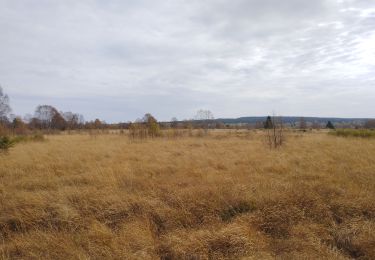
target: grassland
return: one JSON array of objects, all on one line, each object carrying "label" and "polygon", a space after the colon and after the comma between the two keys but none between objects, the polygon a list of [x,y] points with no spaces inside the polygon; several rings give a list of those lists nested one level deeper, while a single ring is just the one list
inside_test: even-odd
[{"label": "grassland", "polygon": [[249,132],[217,132],[205,137],[157,138],[152,140],[132,141],[125,135],[113,134],[89,135],[60,135],[48,136],[44,142],[30,142],[20,143],[7,154],[0,156],[0,259],[275,259],[346,259],[350,258],[375,259],[375,139],[342,138],[322,133],[288,133],[286,145],[276,150],[271,150],[264,144],[262,133]]},{"label": "grassland", "polygon": [[329,133],[336,136],[345,137],[351,137],[370,138],[375,138],[375,130],[371,129],[340,129],[336,130]]}]

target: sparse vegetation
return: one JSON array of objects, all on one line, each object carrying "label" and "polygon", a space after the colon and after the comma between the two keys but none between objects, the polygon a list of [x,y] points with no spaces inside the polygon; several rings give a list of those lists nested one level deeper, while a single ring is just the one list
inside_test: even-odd
[{"label": "sparse vegetation", "polygon": [[284,132],[288,137],[287,144],[276,152],[263,145],[263,131],[235,130],[213,130],[209,135],[202,138],[190,137],[187,131],[177,138],[155,138],[145,142],[131,142],[121,134],[98,134],[94,140],[86,134],[47,135],[48,142],[21,142],[6,156],[0,157],[0,258],[5,259],[245,259],[346,259],[351,258],[374,259],[375,198],[375,140],[362,138],[342,138],[339,143],[334,136],[315,132],[300,135]]},{"label": "sparse vegetation", "polygon": [[34,133],[36,134],[25,135],[21,135],[13,137],[14,144],[15,143],[28,142],[42,142],[46,140],[44,136],[40,133]]},{"label": "sparse vegetation", "polygon": [[329,133],[336,136],[345,137],[352,137],[369,138],[374,138],[375,136],[375,130],[361,129],[338,129]]}]

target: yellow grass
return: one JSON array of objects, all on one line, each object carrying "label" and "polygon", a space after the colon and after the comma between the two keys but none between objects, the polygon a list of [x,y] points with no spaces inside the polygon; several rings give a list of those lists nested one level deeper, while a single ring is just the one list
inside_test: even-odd
[{"label": "yellow grass", "polygon": [[253,132],[232,134],[221,132],[205,137],[186,137],[174,139],[158,139],[143,141],[130,141],[126,135],[59,135],[47,137],[47,141],[20,143],[7,154],[0,156],[0,259],[239,259],[343,259],[350,258],[375,259],[375,140],[369,139],[340,138],[323,133],[289,134],[286,145],[278,150],[269,150],[263,142],[262,134]]}]

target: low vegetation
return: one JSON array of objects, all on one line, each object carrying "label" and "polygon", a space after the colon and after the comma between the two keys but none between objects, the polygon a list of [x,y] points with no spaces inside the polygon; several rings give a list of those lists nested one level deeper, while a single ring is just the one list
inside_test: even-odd
[{"label": "low vegetation", "polygon": [[9,149],[15,145],[15,141],[11,138],[7,136],[0,136],[0,152],[5,152],[9,150]]},{"label": "low vegetation", "polygon": [[364,138],[336,138],[325,133],[309,132],[285,132],[287,142],[277,149],[270,149],[264,143],[264,131],[246,131],[215,130],[201,136],[197,131],[175,132],[169,131],[158,138],[140,139],[135,143],[127,131],[96,135],[80,134],[47,135],[48,142],[20,142],[5,156],[0,156],[0,258],[5,259],[239,259],[353,259],[375,259],[375,156],[375,140]]},{"label": "low vegetation", "polygon": [[336,130],[329,133],[336,136],[345,137],[351,137],[370,138],[375,138],[375,130],[365,129],[340,129]]}]

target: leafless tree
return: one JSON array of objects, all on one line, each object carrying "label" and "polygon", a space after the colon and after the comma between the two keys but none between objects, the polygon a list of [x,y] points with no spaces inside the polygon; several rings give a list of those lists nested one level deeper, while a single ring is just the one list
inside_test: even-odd
[{"label": "leafless tree", "polygon": [[210,110],[205,110],[202,109],[198,110],[194,118],[196,120],[212,120],[214,119],[214,115],[213,114]]},{"label": "leafless tree", "polygon": [[3,91],[2,87],[0,85],[0,123],[3,122],[7,122],[8,120],[8,116],[11,111],[11,108],[9,104],[9,99],[8,95],[6,95]]},{"label": "leafless tree", "polygon": [[306,121],[304,117],[301,117],[299,120],[299,129],[304,130],[308,129],[307,128],[307,126]]},{"label": "leafless tree", "polygon": [[205,110],[201,109],[199,110],[198,110],[194,118],[196,120],[200,121],[201,125],[204,129],[205,134],[208,134],[208,129],[210,125],[210,121],[214,120],[214,116],[212,112],[209,110]]},{"label": "leafless tree", "polygon": [[265,129],[266,133],[265,136],[267,145],[268,145],[270,149],[274,149],[278,148],[283,145],[285,140],[284,131],[284,127],[282,117],[276,117],[275,115],[271,117],[271,121],[272,123],[270,127]]},{"label": "leafless tree", "polygon": [[57,110],[57,109],[49,105],[39,105],[36,109],[35,113],[35,117],[39,122],[41,126],[41,128],[48,129],[55,129],[64,130],[66,127],[66,122],[65,120]]},{"label": "leafless tree", "polygon": [[76,129],[83,125],[84,123],[84,119],[82,115],[76,113],[68,112],[63,112],[61,113],[66,122],[68,130],[69,129]]}]

